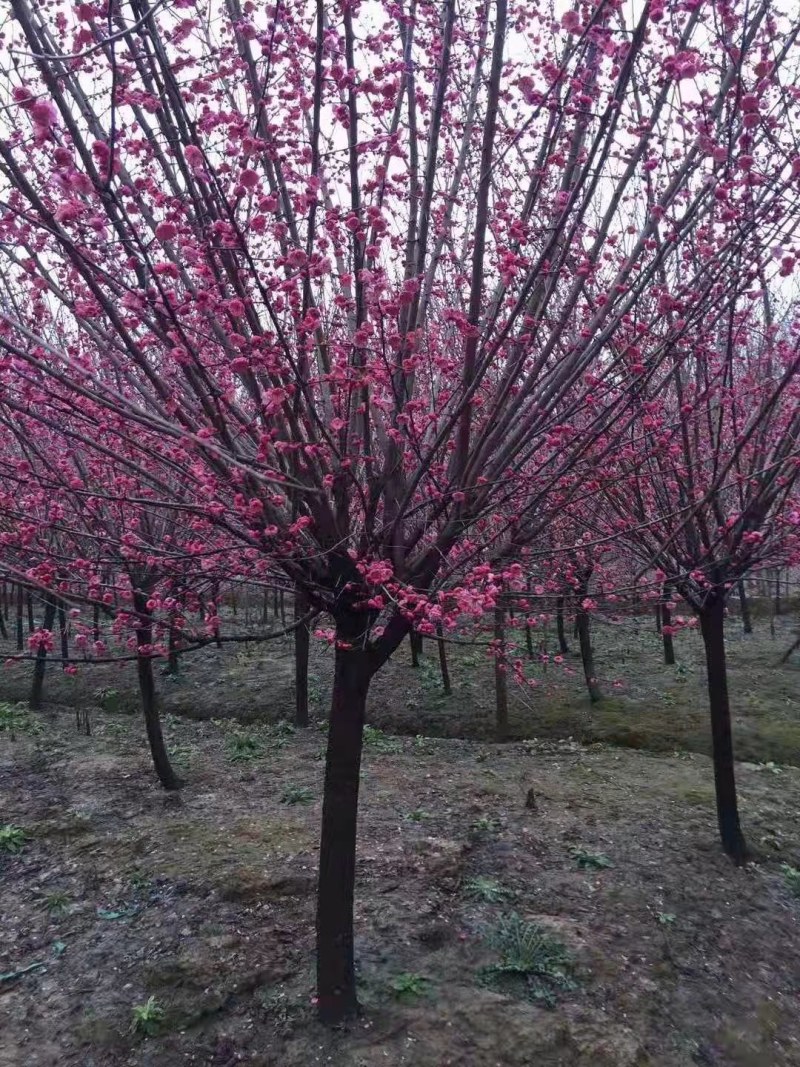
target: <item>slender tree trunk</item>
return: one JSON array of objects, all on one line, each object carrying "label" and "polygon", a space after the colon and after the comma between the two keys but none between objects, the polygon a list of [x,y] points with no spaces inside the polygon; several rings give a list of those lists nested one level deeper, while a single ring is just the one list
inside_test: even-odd
[{"label": "slender tree trunk", "polygon": [[180,667],[177,646],[178,642],[176,629],[174,625],[174,616],[171,616],[169,621],[168,642],[168,653],[167,674],[171,676],[175,676],[179,674]]},{"label": "slender tree trunk", "polygon": [[[301,727],[306,727],[309,723],[308,690],[308,671],[310,644],[310,633],[308,625],[300,625],[295,628],[294,633],[295,668],[295,724]],[[308,611],[308,602],[302,590],[298,586],[295,591],[294,609],[295,615],[295,620],[301,619]]]},{"label": "slender tree trunk", "polygon": [[[163,736],[155,687],[152,656],[139,652],[137,659],[137,670],[144,720],[153,763],[157,775],[165,790],[172,791],[180,789],[183,783],[175,773],[171,765]],[[138,650],[152,645],[153,639],[152,615],[147,606],[148,597],[146,593],[135,590],[133,600],[137,616],[136,638]]]},{"label": "slender tree trunk", "polygon": [[588,583],[584,583],[576,592],[577,607],[576,614],[576,628],[587,689],[592,703],[596,703],[602,701],[602,692],[596,680],[594,657],[591,639],[590,618],[589,613],[583,608],[582,604],[588,593]]},{"label": "slender tree trunk", "polygon": [[24,645],[24,590],[22,585],[17,585],[16,616],[16,643],[17,651],[23,651]]},{"label": "slender tree trunk", "polygon": [[556,627],[560,653],[565,654],[569,654],[569,648],[565,634],[564,611],[564,596],[560,596],[557,600],[556,609]]},{"label": "slender tree trunk", "polygon": [[36,627],[35,622],[32,593],[28,592],[26,597],[27,601],[28,635],[33,633]]},{"label": "slender tree trunk", "polygon": [[737,585],[744,634],[752,634],[753,630],[749,602],[746,591],[744,580],[740,579]]},{"label": "slender tree trunk", "polygon": [[494,666],[496,705],[496,739],[503,742],[507,739],[509,730],[508,715],[506,639],[505,618],[505,611],[502,605],[498,604],[494,610],[494,635],[495,647]]},{"label": "slender tree trunk", "polygon": [[6,591],[4,585],[3,590],[3,597],[4,601],[3,605],[3,609],[0,613],[0,635],[4,640],[8,640],[8,631],[6,626],[7,612],[8,607],[6,599]]},{"label": "slender tree trunk", "polygon": [[100,641],[100,609],[98,604],[95,604],[93,608],[93,641]]},{"label": "slender tree trunk", "polygon": [[58,603],[58,622],[60,634],[60,638],[62,666],[67,667],[69,659],[69,642],[66,613],[63,601]]},{"label": "slender tree trunk", "polygon": [[662,599],[660,605],[660,612],[662,620],[662,636],[664,659],[666,665],[675,665],[675,655],[673,637],[671,629],[671,612],[667,604],[667,599],[670,592],[665,587],[662,591]]},{"label": "slender tree trunk", "polygon": [[363,616],[354,612],[337,619],[337,644],[325,772],[316,925],[318,1015],[326,1023],[336,1023],[358,1012],[355,978],[353,916],[358,799],[366,701],[372,674],[370,660],[357,644],[367,625]]},{"label": "slender tree trunk", "polygon": [[724,628],[724,600],[719,596],[700,612],[700,622],[706,658],[717,812],[720,836],[724,850],[740,865],[746,858],[746,847],[740,826],[735,778],[730,707],[728,690]]},{"label": "slender tree trunk", "polygon": [[[47,652],[44,646],[40,645],[37,650],[37,654],[34,663],[34,673],[29,703],[31,710],[37,710],[41,707],[46,666]],[[43,630],[52,632],[54,625],[57,607],[55,600],[48,597],[45,601],[45,607],[43,625]]]},{"label": "slender tree trunk", "polygon": [[662,629],[662,612],[660,603],[656,603],[654,611],[655,611],[655,619],[656,633],[661,635]]},{"label": "slender tree trunk", "polygon": [[417,668],[420,666],[419,653],[419,646],[417,641],[415,632],[412,630],[409,634],[409,642],[411,654],[411,664],[412,668]]},{"label": "slender tree trunk", "polygon": [[10,604],[10,590],[14,587],[5,581],[3,583],[3,613],[4,621],[9,622]]},{"label": "slender tree trunk", "polygon": [[269,617],[269,603],[268,590],[265,588],[262,595],[262,607],[261,622],[263,626],[267,625]]},{"label": "slender tree trunk", "polygon": [[781,585],[780,570],[776,568],[775,575],[774,609],[774,615],[777,616],[781,615],[782,606],[781,603]]},{"label": "slender tree trunk", "polygon": [[451,695],[452,691],[446,652],[446,645],[443,636],[443,630],[441,622],[437,622],[436,627],[438,652],[443,691],[446,696]]}]

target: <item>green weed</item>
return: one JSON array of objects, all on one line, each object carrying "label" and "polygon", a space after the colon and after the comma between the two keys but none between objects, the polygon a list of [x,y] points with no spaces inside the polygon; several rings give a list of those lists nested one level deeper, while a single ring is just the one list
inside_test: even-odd
[{"label": "green weed", "polygon": [[781,869],[786,886],[794,895],[800,898],[800,870],[788,864],[782,864]]},{"label": "green weed", "polygon": [[63,891],[57,890],[45,895],[44,900],[45,906],[51,917],[55,918],[59,918],[63,917],[69,913],[71,904],[71,899],[67,893]]},{"label": "green weed", "polygon": [[570,854],[580,869],[603,869],[612,867],[613,865],[610,859],[605,855],[601,853],[594,853],[578,847],[575,847],[570,850]]},{"label": "green weed", "polygon": [[564,945],[538,924],[528,922],[514,912],[502,919],[488,934],[487,943],[500,954],[500,962],[483,968],[480,974],[483,981],[492,986],[524,992],[527,996],[550,1005],[554,1004],[558,992],[571,990],[577,987],[571,975],[573,964],[572,958]]},{"label": "green weed", "polygon": [[499,903],[512,895],[511,891],[494,879],[478,876],[464,881],[463,889],[468,896],[487,903]]},{"label": "green weed", "polygon": [[154,996],[150,996],[144,1004],[135,1006],[132,1011],[132,1020],[130,1029],[132,1033],[138,1033],[148,1036],[154,1036],[158,1034],[165,1017],[164,1009],[159,1005]]},{"label": "green weed", "polygon": [[0,852],[3,851],[13,854],[17,854],[22,851],[25,843],[26,837],[25,831],[21,828],[11,824],[6,824],[0,827]]},{"label": "green weed", "polygon": [[369,725],[364,727],[363,738],[364,747],[381,754],[394,754],[398,753],[403,749],[399,739],[387,735],[378,728]]},{"label": "green weed", "polygon": [[264,743],[260,738],[249,732],[241,730],[237,730],[230,733],[225,740],[225,755],[230,762],[239,763],[256,761],[264,756]]},{"label": "green weed", "polygon": [[395,996],[399,999],[408,999],[426,996],[430,991],[430,981],[426,976],[416,973],[404,972],[397,975],[390,981],[389,986]]},{"label": "green weed", "polygon": [[287,786],[284,790],[281,796],[281,801],[289,805],[310,803],[313,799],[313,792],[309,787]]}]

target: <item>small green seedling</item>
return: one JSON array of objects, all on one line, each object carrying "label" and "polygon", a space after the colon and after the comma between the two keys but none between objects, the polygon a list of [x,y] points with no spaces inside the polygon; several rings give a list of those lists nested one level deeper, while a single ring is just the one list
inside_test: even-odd
[{"label": "small green seedling", "polygon": [[392,991],[398,999],[411,999],[426,996],[430,991],[430,981],[426,976],[416,973],[404,972],[395,976],[389,984]]},{"label": "small green seedling", "polygon": [[656,915],[658,923],[662,926],[670,926],[674,924],[676,920],[676,915],[673,913],[659,911]]},{"label": "small green seedling", "polygon": [[484,815],[473,821],[470,828],[473,833],[480,835],[487,835],[495,832],[498,828],[497,821],[488,816]]},{"label": "small green seedling", "polygon": [[416,809],[405,814],[403,817],[405,821],[420,823],[428,820],[433,817],[431,813],[423,809]]},{"label": "small green seedling", "polygon": [[612,867],[613,865],[610,859],[602,853],[595,853],[576,847],[570,850],[570,854],[580,869],[603,869]]},{"label": "small green seedling", "polygon": [[21,828],[11,824],[5,824],[0,829],[0,851],[4,851],[13,854],[17,854],[22,851],[25,843],[26,837],[25,831]]},{"label": "small green seedling", "polygon": [[794,895],[800,898],[800,870],[788,864],[782,864],[781,868],[786,886]]},{"label": "small green seedling", "polygon": [[164,1009],[159,1005],[153,995],[142,1005],[135,1006],[132,1011],[131,1032],[138,1033],[148,1036],[156,1036],[164,1020],[165,1014]]},{"label": "small green seedling", "polygon": [[71,900],[67,893],[58,890],[48,894],[44,898],[44,903],[51,917],[56,918],[64,917],[70,911]]},{"label": "small green seedling", "polygon": [[499,903],[512,895],[510,890],[491,878],[478,876],[465,881],[463,887],[466,894],[470,897],[488,903]]},{"label": "small green seedling", "polygon": [[313,801],[313,793],[311,789],[307,787],[289,786],[283,792],[281,798],[282,802],[288,804],[304,804]]}]

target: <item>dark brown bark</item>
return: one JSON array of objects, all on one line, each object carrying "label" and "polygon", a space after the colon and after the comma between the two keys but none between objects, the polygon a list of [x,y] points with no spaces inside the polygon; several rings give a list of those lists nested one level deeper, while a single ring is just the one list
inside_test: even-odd
[{"label": "dark brown bark", "polygon": [[420,664],[419,651],[419,644],[417,640],[417,634],[412,630],[409,634],[409,642],[411,654],[411,664],[412,668],[418,668]]},{"label": "dark brown bark", "polygon": [[443,691],[445,695],[451,695],[452,691],[446,652],[446,645],[443,636],[443,629],[441,623],[437,622],[436,627],[438,651],[439,660]]},{"label": "dark brown bark", "polygon": [[16,643],[17,651],[22,651],[24,647],[24,590],[22,585],[17,585],[16,616]]},{"label": "dark brown bark", "polygon": [[62,665],[67,667],[69,660],[69,642],[65,607],[63,602],[59,602],[58,609],[58,621],[60,637]]},{"label": "dark brown bark", "polygon": [[[164,789],[171,791],[180,789],[183,783],[173,770],[163,737],[155,687],[152,656],[140,652],[137,659],[137,672],[145,726],[153,764],[157,775]],[[148,594],[136,589],[133,598],[134,608],[137,614],[136,637],[137,649],[141,650],[145,646],[151,646],[153,642],[153,628],[152,615],[147,606]]]},{"label": "dark brown bark", "polygon": [[26,597],[27,603],[27,608],[28,630],[29,635],[33,633],[36,627],[35,622],[32,593],[28,592]]},{"label": "dark brown bark", "polygon": [[724,628],[724,599],[718,595],[700,612],[700,623],[705,652],[711,724],[714,773],[718,823],[723,849],[738,865],[746,860],[746,847],[740,826],[735,778],[730,707],[728,690]]},{"label": "dark brown bark", "polygon": [[317,946],[317,993],[319,1018],[326,1023],[338,1023],[358,1012],[355,978],[353,915],[358,798],[366,700],[373,669],[367,654],[360,646],[369,622],[364,615],[354,612],[339,616],[336,627],[337,643],[325,773],[316,924]]},{"label": "dark brown bark", "polygon": [[92,628],[94,641],[99,641],[100,637],[100,609],[98,604],[95,604],[93,608],[93,624]]},{"label": "dark brown bark", "polygon": [[602,693],[596,678],[593,648],[591,638],[590,615],[583,607],[583,602],[588,593],[588,576],[576,590],[576,628],[580,649],[582,663],[588,692],[591,703],[599,703],[602,699]]},{"label": "dark brown bark", "polygon": [[557,600],[556,607],[556,627],[560,653],[565,654],[569,654],[569,647],[565,636],[564,613],[564,596],[560,596]]},{"label": "dark brown bark", "polygon": [[[40,644],[34,662],[34,673],[29,702],[31,710],[37,710],[41,707],[47,657],[47,652],[44,646]],[[48,598],[45,601],[45,609],[42,629],[52,632],[54,625],[57,607],[56,601]]]},{"label": "dark brown bark", "polygon": [[494,611],[494,638],[495,644],[494,667],[496,703],[496,740],[501,741],[507,740],[509,731],[508,714],[506,637],[504,608],[498,604]]},{"label": "dark brown bark", "polygon": [[675,656],[673,636],[671,630],[671,612],[668,606],[667,601],[669,592],[665,587],[662,591],[662,599],[660,605],[660,612],[662,620],[662,636],[664,659],[665,665],[674,665],[676,661]]},{"label": "dark brown bark", "polygon": [[662,614],[661,607],[660,603],[656,603],[654,611],[655,615],[656,633],[661,635],[662,629]]},{"label": "dark brown bark", "polygon": [[[310,631],[307,624],[297,626],[294,631],[295,675],[295,725],[305,728],[309,723],[308,690],[308,671],[310,644]],[[301,589],[296,588],[294,601],[295,621],[301,618],[307,613],[309,606],[308,601]]]},{"label": "dark brown bark", "polygon": [[744,581],[740,579],[737,585],[743,629],[744,634],[752,634],[753,630],[752,623],[752,619]]}]

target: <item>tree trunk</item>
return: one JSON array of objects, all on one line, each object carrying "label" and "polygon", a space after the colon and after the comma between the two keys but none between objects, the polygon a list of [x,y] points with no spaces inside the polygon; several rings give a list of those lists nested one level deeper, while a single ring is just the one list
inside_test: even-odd
[{"label": "tree trunk", "polygon": [[93,639],[95,642],[100,640],[100,609],[98,604],[95,604],[93,608]]},{"label": "tree trunk", "polygon": [[4,640],[8,640],[8,631],[6,625],[6,620],[8,616],[8,606],[6,596],[6,589],[4,584],[3,589],[3,600],[2,611],[0,611],[0,635]]},{"label": "tree trunk", "polygon": [[[305,728],[309,723],[308,692],[308,672],[310,641],[310,633],[308,625],[304,624],[296,627],[294,631],[295,673],[295,725]],[[308,611],[308,602],[302,590],[298,587],[295,592],[295,600],[294,604],[295,620],[301,619]]]},{"label": "tree trunk", "polygon": [[720,595],[700,612],[700,622],[705,651],[712,736],[713,757],[718,825],[723,848],[740,865],[746,858],[746,845],[740,827],[735,779],[730,708],[727,681],[726,656],[724,634],[724,601]]},{"label": "tree trunk", "polygon": [[[171,791],[180,789],[183,783],[175,773],[171,765],[163,737],[154,680],[152,655],[139,652],[137,659],[137,671],[145,725],[153,763],[156,773],[164,789]],[[153,641],[152,615],[147,607],[148,594],[135,590],[133,597],[134,608],[137,613],[136,641],[139,651],[144,646],[151,646]]]},{"label": "tree trunk", "polygon": [[27,595],[27,607],[28,631],[29,635],[33,633],[36,627],[35,622],[32,593],[28,592]]},{"label": "tree trunk", "polygon": [[661,635],[662,629],[662,612],[660,603],[656,603],[655,608],[655,617],[656,633]]},{"label": "tree trunk", "polygon": [[[47,652],[44,645],[40,644],[37,650],[37,654],[34,663],[34,673],[29,702],[31,710],[37,710],[41,707],[47,656]],[[43,630],[52,632],[54,625],[57,607],[56,602],[48,597],[45,602],[45,608],[43,624]]]},{"label": "tree trunk", "polygon": [[16,614],[16,645],[19,652],[23,651],[24,645],[24,590],[22,585],[17,585],[17,591]]},{"label": "tree trunk", "polygon": [[409,640],[411,655],[411,664],[412,668],[417,668],[420,666],[419,655],[419,646],[417,641],[415,632],[412,630],[409,634]]},{"label": "tree trunk", "polygon": [[587,586],[582,586],[577,592],[576,627],[584,673],[588,691],[592,704],[602,701],[602,693],[595,677],[595,668],[590,628],[590,617],[588,612],[582,607],[582,603],[588,592]]},{"label": "tree trunk", "polygon": [[337,642],[324,785],[316,926],[318,1015],[325,1023],[337,1023],[358,1012],[355,978],[353,916],[357,820],[360,768],[367,694],[373,671],[367,655],[357,644],[369,625],[363,615],[354,612],[337,618]]},{"label": "tree trunk", "polygon": [[69,659],[69,641],[67,627],[67,621],[65,607],[63,601],[58,604],[58,621],[60,636],[62,666],[67,667]]},{"label": "tree trunk", "polygon": [[262,603],[261,624],[265,626],[268,622],[269,616],[268,590],[265,588],[262,594]]},{"label": "tree trunk", "polygon": [[168,653],[167,674],[171,676],[177,676],[180,670],[177,646],[177,632],[174,623],[174,617],[171,617],[169,622],[168,641]]},{"label": "tree trunk", "polygon": [[496,705],[496,740],[501,741],[507,740],[508,734],[507,664],[506,647],[505,618],[504,608],[498,604],[494,610],[494,635],[495,647],[494,666]]},{"label": "tree trunk", "polygon": [[564,597],[560,596],[557,601],[556,608],[556,627],[560,653],[565,654],[569,654],[569,647],[565,636],[564,613]]},{"label": "tree trunk", "polygon": [[774,609],[774,615],[777,616],[781,615],[782,606],[781,605],[781,585],[780,570],[776,568],[775,575]]},{"label": "tree trunk", "polygon": [[671,629],[671,612],[667,604],[668,591],[665,587],[662,591],[662,600],[659,606],[662,620],[662,637],[664,657],[664,661],[666,665],[675,665],[675,659],[674,644]]},{"label": "tree trunk", "polygon": [[451,695],[452,691],[446,652],[446,647],[443,635],[443,629],[441,623],[437,622],[436,627],[438,651],[443,690],[444,694],[447,696]]},{"label": "tree trunk", "polygon": [[744,580],[740,579],[737,586],[744,634],[753,634],[752,620]]}]

